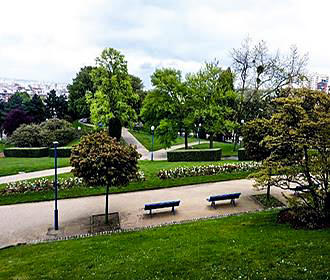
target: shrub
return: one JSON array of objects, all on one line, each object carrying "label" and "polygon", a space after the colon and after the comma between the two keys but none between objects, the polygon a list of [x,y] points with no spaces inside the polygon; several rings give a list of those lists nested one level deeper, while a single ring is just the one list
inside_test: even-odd
[{"label": "shrub", "polygon": [[[57,150],[57,157],[70,157],[71,155],[71,147],[58,147]],[[50,157],[54,157],[54,148],[50,148],[49,151],[49,155]]]},{"label": "shrub", "polygon": [[41,123],[41,137],[43,140],[43,144],[48,147],[52,147],[53,146],[53,142],[55,141],[59,142],[59,146],[63,146],[65,145],[75,138],[76,134],[75,130],[69,122],[64,120],[58,119],[51,119]]},{"label": "shrub", "polygon": [[83,178],[88,185],[111,185],[113,186],[126,184],[137,175],[138,170],[137,165],[137,161],[140,156],[134,147],[129,145],[124,145],[118,142],[113,138],[109,137],[106,132],[100,132],[81,137],[80,143],[72,148],[72,152],[70,160],[71,163],[74,168],[72,172],[73,172],[75,176]]},{"label": "shrub", "polygon": [[40,136],[41,132],[41,128],[39,125],[33,124],[28,125],[24,124],[23,124],[13,132],[12,136],[11,136],[9,141],[17,147],[39,147],[43,146],[42,139]]},{"label": "shrub", "polygon": [[47,157],[48,155],[48,148],[46,147],[39,147],[35,148],[8,148],[4,149],[4,153],[5,157],[29,157],[33,158],[40,157]]},{"label": "shrub", "polygon": [[171,179],[185,177],[200,176],[213,175],[217,175],[223,173],[239,172],[246,171],[251,171],[255,170],[259,168],[260,164],[255,162],[251,163],[241,163],[235,164],[213,165],[202,166],[184,167],[179,167],[172,169],[164,170],[160,170],[157,176],[161,179]]},{"label": "shrub", "polygon": [[167,153],[167,158],[169,162],[192,161],[220,161],[221,159],[221,153],[222,153],[221,149],[203,149],[199,150],[197,149],[195,150],[179,150],[168,152]]}]

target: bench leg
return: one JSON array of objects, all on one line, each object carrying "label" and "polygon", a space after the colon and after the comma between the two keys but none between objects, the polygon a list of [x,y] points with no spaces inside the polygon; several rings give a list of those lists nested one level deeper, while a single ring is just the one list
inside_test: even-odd
[{"label": "bench leg", "polygon": [[211,203],[211,207],[215,208],[215,201],[212,201]]},{"label": "bench leg", "polygon": [[149,214],[151,217],[152,213],[152,209],[151,208]]},{"label": "bench leg", "polygon": [[231,202],[232,205],[235,206],[236,206],[235,199],[232,199]]},{"label": "bench leg", "polygon": [[175,212],[174,207],[174,206],[172,206],[172,211],[173,215],[175,214],[174,210]]}]

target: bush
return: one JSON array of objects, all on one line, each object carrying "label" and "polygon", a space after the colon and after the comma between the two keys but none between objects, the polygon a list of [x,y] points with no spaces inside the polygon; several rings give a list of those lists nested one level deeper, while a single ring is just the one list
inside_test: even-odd
[{"label": "bush", "polygon": [[4,153],[5,157],[29,157],[33,158],[40,157],[47,157],[48,155],[48,148],[46,147],[39,147],[35,148],[8,148],[4,149]]},{"label": "bush", "polygon": [[191,161],[220,161],[222,152],[221,149],[203,149],[199,150],[198,149],[194,150],[179,150],[168,152],[167,153],[167,158],[169,162]]},{"label": "bush", "polygon": [[72,148],[72,152],[70,161],[73,167],[74,167],[73,172],[75,176],[83,178],[88,185],[109,185],[114,186],[125,185],[129,183],[129,181],[137,177],[138,172],[137,161],[140,156],[134,147],[129,145],[124,145],[118,142],[113,138],[109,137],[106,132],[100,132],[81,137],[80,143]]},{"label": "bush", "polygon": [[[71,155],[71,149],[73,148],[69,147],[58,147],[57,150],[57,157],[70,157]],[[49,155],[50,157],[54,157],[54,148],[50,148],[49,151]]]},{"label": "bush", "polygon": [[41,128],[39,125],[33,124],[28,125],[24,124],[23,124],[13,132],[12,136],[11,136],[9,141],[17,147],[39,147],[43,146],[43,142],[41,136]]},{"label": "bush", "polygon": [[58,119],[51,119],[41,123],[41,137],[43,141],[44,146],[51,147],[53,146],[53,142],[55,141],[59,142],[59,146],[64,146],[76,137],[76,132],[75,130],[69,122],[64,120]]}]

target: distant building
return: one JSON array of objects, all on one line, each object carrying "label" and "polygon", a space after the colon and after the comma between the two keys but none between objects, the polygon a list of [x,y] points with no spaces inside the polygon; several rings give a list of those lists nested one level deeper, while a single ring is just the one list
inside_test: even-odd
[{"label": "distant building", "polygon": [[310,88],[316,90],[320,90],[325,92],[329,92],[330,87],[329,86],[329,75],[323,75],[316,73],[315,74],[314,73],[310,79]]}]

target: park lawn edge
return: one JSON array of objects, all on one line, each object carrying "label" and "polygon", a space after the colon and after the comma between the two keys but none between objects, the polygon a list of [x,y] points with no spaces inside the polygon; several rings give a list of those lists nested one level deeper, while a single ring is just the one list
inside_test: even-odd
[{"label": "park lawn edge", "polygon": [[[168,188],[180,187],[190,185],[194,185],[220,182],[237,180],[246,179],[252,172],[245,171],[245,172],[230,173],[218,175],[198,176],[189,177],[173,179],[169,179],[163,180],[172,182],[179,179],[193,178],[202,179],[201,181],[185,182],[171,185],[159,186],[153,186],[145,188],[139,188],[127,189],[127,187],[111,188],[109,194],[117,194],[135,192],[147,191]],[[0,196],[0,206],[9,205],[28,203],[33,203],[49,201],[53,201],[53,191],[46,192],[37,192],[35,193],[31,192],[20,194],[8,195]],[[66,199],[70,199],[86,197],[95,196],[101,196],[105,195],[105,186],[99,186],[97,187],[89,187],[73,188],[66,191],[68,192],[74,190],[92,190],[92,193],[80,193],[65,195],[65,197],[61,197],[61,194],[63,194],[63,190],[59,190],[59,200]],[[226,178],[226,175],[233,175],[233,174],[238,176]],[[23,199],[30,196],[32,195],[32,199]],[[225,178],[218,178],[218,176],[222,176],[225,175]],[[48,197],[39,197],[45,195]],[[36,178],[39,179],[46,177]]]}]

